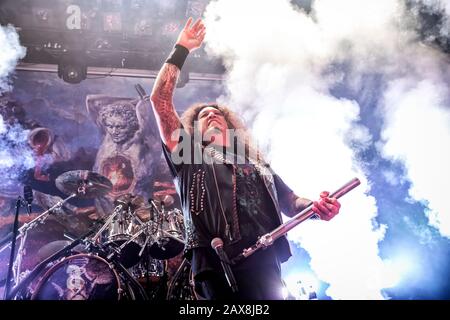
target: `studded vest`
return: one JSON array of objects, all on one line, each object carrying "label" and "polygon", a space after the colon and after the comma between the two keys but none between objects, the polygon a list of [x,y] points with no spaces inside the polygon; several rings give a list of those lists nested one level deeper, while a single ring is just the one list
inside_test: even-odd
[{"label": "studded vest", "polygon": [[[206,148],[192,144],[190,161],[176,162],[174,158],[180,159],[179,154],[176,158],[173,154],[178,152],[171,153],[163,143],[163,152],[173,176],[176,189],[179,194],[184,217],[185,231],[185,253],[189,258],[190,250],[197,247],[210,247],[211,240],[216,237],[220,237],[224,242],[224,248],[241,240],[241,235],[236,204],[236,178],[233,165],[223,158],[219,159]],[[281,211],[290,217],[297,213],[294,208],[295,201],[297,197],[292,191],[270,167],[253,163],[267,189],[275,208],[279,224],[282,223]],[[285,237],[280,237],[274,244],[277,248],[277,253],[281,262],[286,261],[291,254],[288,242]],[[209,160],[195,163],[194,158],[195,153]],[[216,164],[221,161],[225,164]]]}]

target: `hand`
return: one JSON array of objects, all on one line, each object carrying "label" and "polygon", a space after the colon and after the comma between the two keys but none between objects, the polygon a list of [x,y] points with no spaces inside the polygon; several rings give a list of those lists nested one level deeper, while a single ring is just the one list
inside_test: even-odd
[{"label": "hand", "polygon": [[205,27],[200,18],[192,25],[191,24],[193,20],[192,18],[189,18],[185,26],[179,35],[176,44],[182,45],[190,51],[190,52],[200,47],[201,46],[206,33]]},{"label": "hand", "polygon": [[329,193],[330,192],[324,191],[320,194],[320,199],[319,201],[315,201],[314,200],[312,209],[315,213],[319,215],[322,220],[326,220],[327,221],[331,220],[334,216],[338,214],[340,209],[341,205],[336,198],[330,198],[328,197]]}]

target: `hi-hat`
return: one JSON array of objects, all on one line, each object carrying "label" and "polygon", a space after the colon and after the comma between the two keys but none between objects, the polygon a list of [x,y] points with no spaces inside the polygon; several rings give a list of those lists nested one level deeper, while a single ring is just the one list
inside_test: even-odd
[{"label": "hi-hat", "polygon": [[72,194],[76,194],[79,198],[94,198],[99,197],[105,195],[112,190],[113,185],[109,179],[97,173],[91,171],[85,170],[75,170],[66,172],[57,177],[55,181],[56,187],[62,192],[68,195]]}]

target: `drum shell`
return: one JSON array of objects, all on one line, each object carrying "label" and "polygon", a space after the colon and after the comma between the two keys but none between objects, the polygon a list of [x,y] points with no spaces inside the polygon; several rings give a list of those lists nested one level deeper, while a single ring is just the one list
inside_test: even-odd
[{"label": "drum shell", "polygon": [[[119,261],[123,264],[126,269],[138,264],[141,258],[140,253],[145,241],[144,235],[135,238],[131,240],[138,231],[140,226],[136,221],[134,214],[123,211],[118,214],[118,215],[110,224],[107,230],[107,234],[103,239],[104,244],[113,246],[120,251],[118,257]],[[121,246],[127,242],[129,242],[121,249]]]},{"label": "drum shell", "polygon": [[39,276],[37,283],[32,291],[31,296],[31,300],[132,300],[140,298],[145,299],[145,297],[139,297],[139,293],[132,289],[128,284],[127,277],[109,261],[95,254],[78,254],[65,257],[50,266],[45,272],[43,276]]},{"label": "drum shell", "polygon": [[[163,260],[172,258],[181,253],[184,248],[183,238],[185,230],[183,216],[181,211],[177,209],[174,209],[167,212],[160,213],[155,222],[156,228],[153,229],[153,234],[151,235],[152,243],[150,243],[149,253],[153,258]],[[174,239],[174,237],[180,240],[180,241]]]}]

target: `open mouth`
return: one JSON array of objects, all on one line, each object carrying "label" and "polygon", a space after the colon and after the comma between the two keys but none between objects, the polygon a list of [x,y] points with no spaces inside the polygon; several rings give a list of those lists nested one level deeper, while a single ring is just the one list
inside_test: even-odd
[{"label": "open mouth", "polygon": [[208,126],[210,126],[213,122],[217,122],[215,123],[219,124],[219,121],[215,119],[212,119],[208,121]]}]

